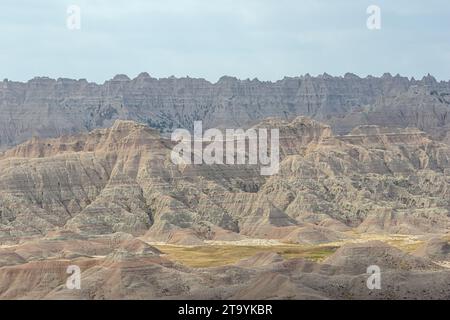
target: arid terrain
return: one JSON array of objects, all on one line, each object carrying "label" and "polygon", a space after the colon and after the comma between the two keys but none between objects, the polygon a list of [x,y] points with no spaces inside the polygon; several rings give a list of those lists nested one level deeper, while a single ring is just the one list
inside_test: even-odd
[{"label": "arid terrain", "polygon": [[421,300],[450,301],[450,1],[267,0],[154,0],[88,0],[66,1],[0,0],[0,304],[13,305],[11,315],[20,313],[16,300],[32,300],[34,314],[94,316],[86,307],[67,307],[62,314],[52,307],[37,313],[35,305],[60,304],[55,300],[72,300],[67,305],[88,304],[126,319],[142,305],[145,316],[167,319],[289,319],[310,313],[365,317],[351,306],[362,300],[376,305],[391,300],[415,300],[401,312],[417,313]]},{"label": "arid terrain", "polygon": [[[450,299],[450,146],[446,138],[450,106],[444,98],[431,117],[414,110],[417,119],[427,119],[425,128],[413,124],[393,125],[357,124],[345,132],[336,132],[332,125],[303,116],[289,117],[264,117],[252,126],[280,129],[280,169],[277,175],[261,176],[258,165],[176,165],[169,158],[174,144],[165,134],[145,123],[128,120],[112,120],[108,127],[69,133],[36,135],[21,144],[7,147],[0,156],[0,299],[345,299]],[[367,268],[373,264],[381,268],[381,289],[370,290],[367,286]],[[77,265],[81,270],[81,289],[66,288],[68,265]],[[414,88],[409,81],[400,97],[391,99],[403,101],[415,90],[429,90],[423,83]],[[425,110],[424,103],[443,94],[426,93],[421,96],[420,110]],[[434,86],[447,87],[426,78]],[[441,118],[440,128],[431,124]]]},{"label": "arid terrain", "polygon": [[428,75],[419,80],[386,73],[381,77],[368,76],[364,78],[348,73],[341,77],[334,77],[325,73],[315,77],[308,75],[296,77],[288,77],[272,82],[255,79],[240,80],[234,77],[223,76],[215,84],[204,79],[171,77],[157,79],[144,72],[132,79],[122,73],[101,84],[90,82],[84,79],[75,79],[37,77],[23,83],[6,79],[0,82],[0,150],[22,143],[35,136],[52,137],[110,127],[116,119],[131,120],[147,124],[163,132],[171,132],[176,128],[192,128],[194,120],[202,120],[205,128],[238,128],[253,125],[271,116],[291,120],[297,116],[306,116],[330,125],[336,134],[346,134],[359,125],[376,125],[388,127],[415,127],[442,141],[450,142],[450,81],[437,81],[433,76]]}]

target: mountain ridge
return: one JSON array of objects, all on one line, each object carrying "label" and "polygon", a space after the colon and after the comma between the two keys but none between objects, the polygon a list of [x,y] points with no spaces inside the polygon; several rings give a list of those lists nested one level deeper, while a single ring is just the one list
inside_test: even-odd
[{"label": "mountain ridge", "polygon": [[[270,177],[260,175],[257,166],[239,165],[174,165],[169,156],[173,143],[156,130],[131,120],[117,120],[109,127],[57,138],[34,138],[0,154],[0,299],[7,299],[308,299],[448,299],[450,285],[448,230],[450,226],[450,146],[433,140],[423,131],[413,128],[385,128],[373,125],[356,127],[348,135],[334,136],[330,126],[300,115],[292,120],[267,118],[256,127],[280,128],[280,172]],[[375,264],[382,268],[382,288],[373,292],[366,286],[368,266]],[[66,286],[68,266],[79,266],[81,273],[81,290],[71,290]]]},{"label": "mountain ridge", "polygon": [[146,125],[127,120],[118,120],[109,128],[60,138],[40,139],[36,138],[0,154],[0,235],[5,241],[31,235],[42,235],[56,228],[62,228],[75,232],[92,235],[125,232],[156,241],[183,244],[199,244],[206,240],[238,240],[246,238],[278,239],[286,242],[318,243],[349,238],[342,232],[353,228],[362,232],[419,233],[441,233],[447,230],[450,221],[448,217],[449,201],[448,176],[450,172],[450,146],[432,140],[418,129],[399,129],[359,126],[348,136],[333,136],[328,125],[300,116],[291,121],[273,118],[262,121],[260,126],[280,128],[280,173],[269,177],[260,176],[258,165],[178,165],[171,162],[170,155],[174,143]]},{"label": "mountain ridge", "polygon": [[101,84],[78,80],[60,78],[56,80],[45,77],[34,78],[26,82],[4,81],[0,84],[0,149],[6,149],[36,136],[45,138],[90,131],[96,128],[110,127],[116,119],[132,120],[144,123],[168,134],[176,128],[192,128],[193,122],[202,120],[204,128],[247,128],[268,117],[277,117],[290,120],[302,115],[330,124],[336,134],[345,134],[355,126],[362,124],[371,124],[392,127],[416,127],[427,132],[437,139],[446,142],[450,142],[450,82],[438,81],[430,75],[418,80],[386,74],[379,78],[369,76],[365,78],[350,74],[336,78],[326,74],[315,77],[308,75],[297,77],[286,77],[275,82],[254,80],[240,80],[234,77],[224,76],[215,83],[199,78],[153,78],[147,73],[142,73],[133,79],[125,75],[117,75]]}]

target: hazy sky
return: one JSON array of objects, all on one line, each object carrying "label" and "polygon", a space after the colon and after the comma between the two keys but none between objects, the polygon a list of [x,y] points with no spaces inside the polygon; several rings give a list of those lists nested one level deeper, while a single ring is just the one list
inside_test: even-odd
[{"label": "hazy sky", "polygon": [[[428,73],[442,80],[450,80],[450,1],[446,0],[368,0],[237,0],[39,0],[0,0],[0,78],[25,81],[35,76],[86,78],[90,81],[102,82],[121,72],[133,77],[144,70],[154,77],[180,76],[202,77],[214,82],[222,75],[231,75],[243,79],[256,77],[262,80],[272,80],[309,73],[315,75],[325,72],[336,75],[352,72],[362,76],[370,74],[378,76],[386,72],[419,78]],[[381,8],[381,30],[371,31],[366,28],[367,7],[374,4]],[[81,30],[69,30],[66,25],[68,6],[74,4],[81,8]]]}]

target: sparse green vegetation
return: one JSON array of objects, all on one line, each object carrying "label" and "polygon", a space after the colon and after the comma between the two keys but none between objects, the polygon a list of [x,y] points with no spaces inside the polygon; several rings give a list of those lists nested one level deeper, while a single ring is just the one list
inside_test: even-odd
[{"label": "sparse green vegetation", "polygon": [[320,261],[333,253],[339,247],[335,246],[316,246],[294,245],[264,246],[245,246],[223,245],[194,246],[190,247],[186,246],[160,245],[156,245],[157,248],[163,252],[163,254],[167,254],[169,259],[176,261],[191,267],[215,267],[234,263],[238,261],[252,256],[260,252],[274,252],[279,254],[286,259],[300,258],[304,258],[316,261]]}]

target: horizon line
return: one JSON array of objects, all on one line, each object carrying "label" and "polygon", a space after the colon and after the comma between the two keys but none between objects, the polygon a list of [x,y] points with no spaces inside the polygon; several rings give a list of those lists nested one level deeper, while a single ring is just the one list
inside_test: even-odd
[{"label": "horizon line", "polygon": [[214,85],[224,80],[230,79],[235,81],[244,82],[276,83],[288,79],[306,79],[310,78],[319,79],[347,79],[351,78],[364,80],[365,79],[376,79],[399,78],[406,79],[409,81],[418,81],[418,82],[429,79],[438,83],[449,83],[450,79],[446,80],[438,79],[430,73],[423,75],[421,79],[417,79],[413,76],[403,76],[400,74],[393,75],[389,72],[385,72],[380,76],[374,76],[370,74],[363,76],[351,72],[347,72],[343,75],[331,75],[326,72],[320,74],[314,75],[307,73],[295,76],[284,76],[283,78],[276,80],[260,80],[257,76],[252,79],[248,78],[243,79],[235,76],[224,75],[214,82],[203,77],[193,77],[188,75],[184,76],[177,76],[173,75],[164,77],[152,77],[149,73],[144,71],[133,78],[130,78],[127,74],[119,73],[108,79],[102,82],[94,81],[88,81],[87,78],[79,78],[61,77],[53,78],[49,76],[36,76],[27,80],[12,80],[6,77],[0,82],[6,83],[8,82],[25,84],[37,80],[66,81],[86,82],[90,84],[103,85],[111,81],[132,81],[137,80],[140,78],[146,78],[159,81],[164,80],[183,80],[187,79],[204,81]]}]

